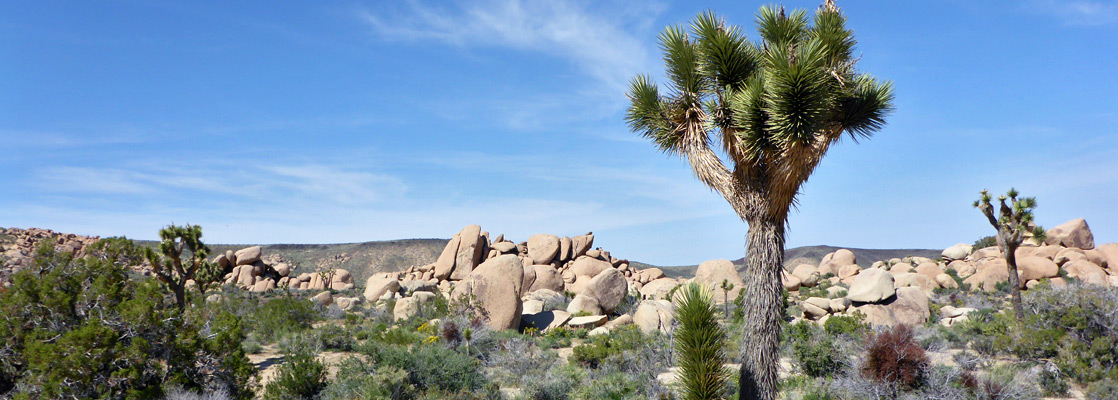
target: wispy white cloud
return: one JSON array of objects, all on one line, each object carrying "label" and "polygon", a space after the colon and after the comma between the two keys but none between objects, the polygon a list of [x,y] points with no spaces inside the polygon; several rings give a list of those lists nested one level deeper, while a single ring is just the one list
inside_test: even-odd
[{"label": "wispy white cloud", "polygon": [[1118,3],[1111,1],[1073,0],[1034,0],[1027,4],[1032,12],[1051,16],[1056,18],[1065,24],[1079,26],[1100,26],[1118,23]]},{"label": "wispy white cloud", "polygon": [[201,165],[168,165],[146,162],[120,167],[95,167],[53,166],[34,170],[32,187],[36,190],[57,195],[78,196],[168,196],[168,203],[186,193],[195,198],[221,198],[278,204],[313,203],[323,207],[369,205],[399,197],[406,191],[406,186],[401,179],[388,175],[352,169],[339,165],[306,163],[298,164],[279,164],[246,162],[226,163],[209,160]]},{"label": "wispy white cloud", "polygon": [[663,6],[653,2],[628,4],[618,10],[590,10],[584,4],[566,1],[528,2],[513,0],[495,0],[468,4],[460,7],[438,7],[411,0],[403,10],[377,11],[367,8],[359,11],[359,15],[379,36],[394,40],[431,40],[462,47],[485,46],[497,46],[544,53],[568,60],[612,90],[620,93],[629,78],[637,73],[646,71],[649,57],[643,42],[632,34],[632,29],[646,29],[650,22],[663,10]]}]

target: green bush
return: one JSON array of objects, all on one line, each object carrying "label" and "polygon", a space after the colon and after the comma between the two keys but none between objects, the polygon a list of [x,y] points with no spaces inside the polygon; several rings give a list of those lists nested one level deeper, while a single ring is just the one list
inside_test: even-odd
[{"label": "green bush", "polygon": [[528,382],[523,388],[523,397],[535,400],[565,400],[581,386],[586,375],[585,370],[573,365],[568,364],[566,365],[557,365],[547,370],[543,376]]},{"label": "green bush", "polygon": [[1085,396],[1089,400],[1105,400],[1118,399],[1118,380],[1115,380],[1107,378],[1093,383],[1089,386]]},{"label": "green bush", "polygon": [[0,293],[0,339],[0,397],[55,398],[157,398],[164,395],[163,388],[175,386],[194,391],[204,387],[225,389],[232,397],[247,398],[252,396],[249,379],[256,373],[240,346],[245,337],[241,320],[234,315],[202,307],[181,310],[174,304],[165,288],[153,279],[129,281],[126,267],[133,264],[137,251],[129,240],[118,238],[94,247],[85,258],[75,259],[68,253],[58,253],[48,244],[37,248],[31,264],[11,277],[11,286]]},{"label": "green bush", "polygon": [[570,395],[571,399],[578,400],[635,400],[648,398],[641,395],[641,389],[646,383],[626,374],[618,372],[605,375],[592,380],[578,388]]},{"label": "green bush", "polygon": [[1057,371],[1051,371],[1048,369],[1044,369],[1040,372],[1038,382],[1045,395],[1050,397],[1057,396],[1063,397],[1067,394],[1069,387],[1068,383],[1063,379]]},{"label": "green bush", "polygon": [[481,373],[479,360],[438,343],[413,345],[410,349],[403,346],[389,345],[376,342],[369,342],[357,347],[359,352],[368,356],[369,362],[365,369],[370,372],[380,367],[391,367],[408,372],[408,383],[421,392],[437,390],[447,393],[456,393],[466,391],[477,391],[489,388],[488,382]]},{"label": "green bush", "polygon": [[277,369],[275,378],[265,388],[264,398],[268,400],[306,399],[313,398],[326,387],[326,366],[316,358],[314,353],[306,349],[291,350],[285,354],[284,361]]},{"label": "green bush", "polygon": [[865,317],[861,312],[856,312],[852,315],[831,315],[824,324],[824,329],[828,335],[847,335],[853,337],[861,337],[870,330],[870,325],[864,321]]},{"label": "green bush", "polygon": [[823,377],[830,376],[841,370],[845,365],[843,356],[837,346],[832,336],[824,334],[813,322],[801,322],[789,326],[789,342],[792,348],[793,358],[796,366],[806,375],[810,377]]},{"label": "green bush", "polygon": [[977,250],[988,247],[997,246],[997,241],[995,236],[986,236],[976,240],[973,245],[973,249]]},{"label": "green bush", "polygon": [[587,341],[573,348],[570,362],[580,364],[592,368],[597,368],[608,357],[636,348],[644,341],[644,337],[640,330],[634,325],[628,325],[612,330],[608,334],[593,336]]},{"label": "green bush", "polygon": [[245,339],[241,344],[241,346],[245,353],[250,354],[256,354],[260,353],[263,349],[262,345],[257,338],[253,335],[248,335]]},{"label": "green bush", "polygon": [[317,342],[325,349],[339,351],[349,351],[353,349],[355,341],[350,331],[344,327],[330,323],[326,323],[314,330],[313,334]]},{"label": "green bush", "polygon": [[342,361],[335,379],[327,385],[319,395],[319,400],[346,400],[355,399],[388,400],[415,398],[416,392],[408,383],[408,372],[394,367],[378,367],[373,371],[367,371],[368,366],[356,358],[351,357]]},{"label": "green bush", "polygon": [[800,296],[804,298],[814,297],[831,298],[827,290],[827,289],[833,286],[829,280],[819,280],[815,287],[801,287],[799,290]]},{"label": "green bush", "polygon": [[1068,377],[1082,383],[1088,383],[1107,378],[1118,380],[1118,353],[1112,349],[1118,348],[1118,323],[1105,315],[1118,308],[1118,289],[1098,286],[1073,286],[1063,289],[1041,285],[1025,293],[1022,321],[1017,324],[1008,313],[995,314],[986,309],[969,314],[969,320],[952,328],[977,351],[986,355],[1008,353],[1027,361],[1054,361],[1059,370]]},{"label": "green bush", "polygon": [[311,327],[313,323],[319,319],[320,313],[316,311],[314,305],[311,301],[294,297],[279,297],[265,302],[251,313],[246,315],[250,322],[253,332],[257,334],[260,339],[268,343],[285,334],[300,332]]}]

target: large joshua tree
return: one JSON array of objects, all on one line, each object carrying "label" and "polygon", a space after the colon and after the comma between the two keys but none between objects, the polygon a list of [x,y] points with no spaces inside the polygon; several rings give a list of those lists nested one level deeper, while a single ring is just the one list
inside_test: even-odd
[{"label": "large joshua tree", "polygon": [[1033,211],[1037,205],[1034,197],[1028,197],[1018,198],[1019,194],[1015,189],[1011,188],[1007,194],[997,197],[1000,204],[997,216],[991,203],[992,196],[985,190],[980,191],[980,199],[974,202],[973,206],[981,211],[988,221],[997,231],[995,238],[998,246],[1006,261],[1008,272],[1008,282],[1011,292],[1012,305],[1018,322],[1022,317],[1022,308],[1019,277],[1016,262],[1016,251],[1029,235],[1039,242],[1044,243],[1046,233],[1043,228],[1035,224]]},{"label": "large joshua tree", "polygon": [[761,41],[754,43],[736,26],[728,25],[712,12],[700,13],[692,22],[689,31],[681,26],[668,26],[659,37],[669,81],[663,93],[648,76],[640,75],[631,81],[628,95],[631,101],[626,118],[631,129],[654,142],[663,152],[687,158],[697,178],[725,198],[740,218],[748,224],[746,285],[744,294],[745,324],[739,399],[775,399],[776,393],[782,284],[781,277],[786,219],[800,189],[831,146],[847,134],[854,140],[867,138],[884,126],[886,114],[892,110],[892,84],[856,71],[855,40],[838,8],[829,0],[820,7],[811,22],[807,12],[799,9],[787,15],[782,7],[761,7],[756,18]]}]

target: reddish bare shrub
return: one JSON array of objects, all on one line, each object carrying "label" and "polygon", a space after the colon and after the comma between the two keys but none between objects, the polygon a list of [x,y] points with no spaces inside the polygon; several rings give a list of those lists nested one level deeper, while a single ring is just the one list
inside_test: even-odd
[{"label": "reddish bare shrub", "polygon": [[887,331],[871,336],[867,345],[867,354],[862,370],[863,375],[874,380],[891,383],[911,388],[919,387],[923,382],[924,374],[929,362],[924,350],[915,339],[912,329],[908,326],[900,325]]}]

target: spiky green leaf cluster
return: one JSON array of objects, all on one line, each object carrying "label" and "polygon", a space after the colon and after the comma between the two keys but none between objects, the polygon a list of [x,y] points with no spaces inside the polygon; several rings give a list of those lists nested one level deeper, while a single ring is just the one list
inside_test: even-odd
[{"label": "spiky green leaf cluster", "polygon": [[847,133],[854,139],[867,137],[884,126],[884,116],[892,110],[893,84],[856,72],[853,52],[856,42],[851,31],[845,27],[845,18],[836,7],[821,7],[811,22],[805,10],[796,10],[787,15],[781,7],[761,7],[756,20],[760,41],[751,43],[739,27],[728,25],[711,11],[701,13],[692,20],[689,32],[681,26],[669,26],[659,37],[668,79],[667,93],[661,93],[650,77],[641,75],[631,81],[628,95],[631,100],[626,119],[631,129],[652,140],[663,152],[680,153],[681,137],[695,126],[702,126],[706,135],[717,129],[729,154],[738,162],[760,166],[793,147],[814,144],[828,128]]},{"label": "spiky green leaf cluster", "polygon": [[691,283],[681,288],[675,312],[675,318],[680,324],[675,334],[675,345],[679,355],[680,368],[679,377],[684,390],[685,398],[691,400],[720,399],[726,397],[728,373],[724,367],[726,333],[716,319],[713,301],[708,291],[696,283]]},{"label": "spiky green leaf cluster", "polygon": [[1019,192],[1015,188],[1011,188],[1006,194],[998,197],[1000,204],[999,212],[996,219],[993,215],[994,207],[991,203],[992,197],[986,190],[980,191],[980,198],[974,202],[974,206],[986,213],[988,217],[994,220],[999,232],[1005,231],[1005,239],[1015,244],[1024,239],[1026,235],[1030,235],[1036,240],[1042,242],[1046,240],[1046,234],[1043,228],[1035,224],[1035,216],[1034,211],[1037,206],[1036,197],[1021,197]]}]

